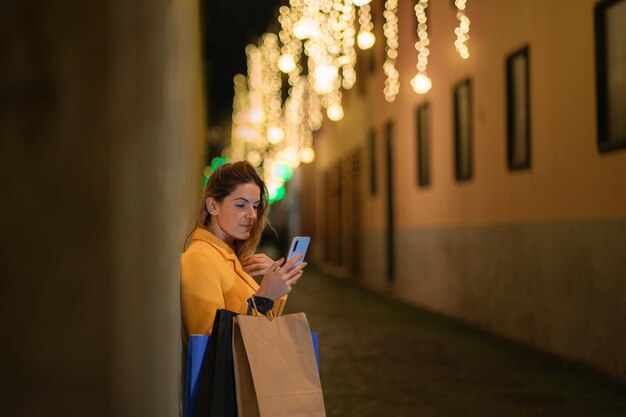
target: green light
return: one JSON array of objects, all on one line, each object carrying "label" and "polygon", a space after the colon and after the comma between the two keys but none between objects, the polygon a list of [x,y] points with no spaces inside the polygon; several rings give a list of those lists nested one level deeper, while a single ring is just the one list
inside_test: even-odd
[{"label": "green light", "polygon": [[282,185],[276,188],[271,187],[273,188],[268,189],[269,204],[271,205],[278,201],[282,200],[285,196],[286,191],[284,185]]},{"label": "green light", "polygon": [[204,173],[203,182],[203,189],[206,188],[209,178],[211,175],[219,166],[229,162],[230,161],[228,158],[220,156],[221,157],[214,157],[211,162],[211,165],[204,168],[203,175]]},{"label": "green light", "polygon": [[282,185],[276,189],[276,192],[275,201],[278,201],[282,200],[285,196],[286,191],[284,185]]},{"label": "green light", "polygon": [[268,196],[270,201],[275,200],[277,196],[277,193],[278,189],[272,187],[268,189]]},{"label": "green light", "polygon": [[225,157],[219,156],[221,157],[216,157],[212,159],[211,164],[211,172],[213,172],[220,166],[224,164],[229,162],[229,159]]},{"label": "green light", "polygon": [[292,168],[288,165],[284,163],[278,163],[274,164],[272,169],[274,176],[280,179],[285,182],[289,181],[291,178],[293,174],[293,172]]}]

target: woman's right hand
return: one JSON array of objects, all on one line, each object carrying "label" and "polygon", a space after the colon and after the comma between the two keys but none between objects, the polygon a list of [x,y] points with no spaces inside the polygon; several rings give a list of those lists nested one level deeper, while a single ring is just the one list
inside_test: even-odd
[{"label": "woman's right hand", "polygon": [[275,300],[291,292],[292,287],[303,274],[303,269],[307,266],[307,262],[297,263],[300,258],[301,260],[302,255],[297,255],[283,265],[284,257],[273,263],[268,269],[263,278],[259,288],[255,295]]}]

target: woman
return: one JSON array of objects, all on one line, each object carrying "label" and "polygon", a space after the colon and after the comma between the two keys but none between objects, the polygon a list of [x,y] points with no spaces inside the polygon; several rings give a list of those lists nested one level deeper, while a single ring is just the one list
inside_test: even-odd
[{"label": "woman", "polygon": [[[299,257],[293,259],[283,265],[284,258],[274,261],[262,254],[254,254],[267,220],[268,201],[265,185],[251,164],[244,161],[221,165],[210,177],[202,197],[202,203],[195,230],[191,234],[192,242],[181,257],[181,299],[185,344],[190,334],[210,334],[217,309],[225,309],[246,315],[252,296],[260,313],[266,313],[271,310],[277,315],[283,310],[287,294],[302,275],[306,262],[298,263]],[[263,275],[260,286],[249,274]]]}]

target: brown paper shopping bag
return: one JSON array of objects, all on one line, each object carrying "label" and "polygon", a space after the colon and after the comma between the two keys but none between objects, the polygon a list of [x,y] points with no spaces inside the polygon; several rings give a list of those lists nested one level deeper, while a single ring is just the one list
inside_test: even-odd
[{"label": "brown paper shopping bag", "polygon": [[238,322],[236,316],[233,320],[233,356],[236,398],[238,417],[259,417],[259,410],[250,367]]},{"label": "brown paper shopping bag", "polygon": [[249,316],[240,315],[234,318],[233,337],[233,350],[238,409],[238,417],[326,417],[321,386],[309,325],[304,312],[277,317]]}]

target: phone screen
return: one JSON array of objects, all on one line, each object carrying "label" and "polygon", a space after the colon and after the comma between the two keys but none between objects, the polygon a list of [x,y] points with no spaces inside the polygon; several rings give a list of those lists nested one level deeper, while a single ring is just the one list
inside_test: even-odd
[{"label": "phone screen", "polygon": [[290,248],[287,257],[287,262],[296,255],[301,254],[302,256],[297,263],[301,263],[304,259],[305,255],[307,251],[310,240],[310,238],[305,236],[297,236],[292,239]]}]

